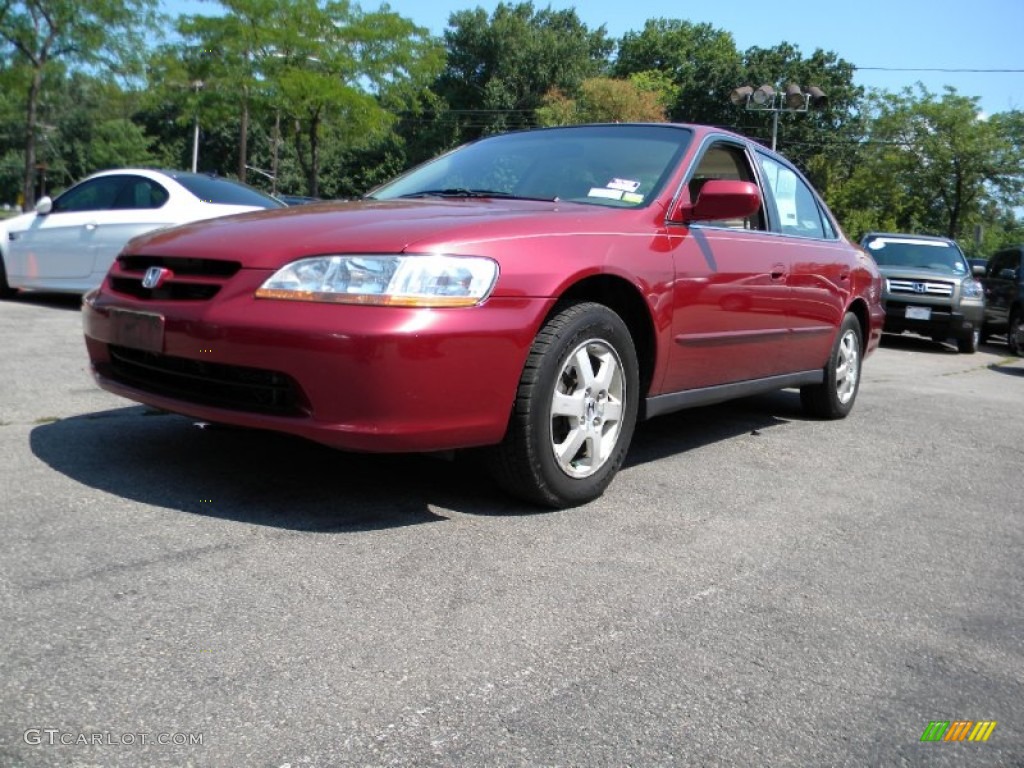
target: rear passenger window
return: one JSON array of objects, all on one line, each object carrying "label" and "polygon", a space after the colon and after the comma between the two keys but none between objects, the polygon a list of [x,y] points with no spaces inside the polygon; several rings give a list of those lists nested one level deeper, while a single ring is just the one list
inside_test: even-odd
[{"label": "rear passenger window", "polygon": [[[826,237],[826,224],[815,197],[805,182],[791,169],[765,156],[759,155],[759,160],[763,172],[765,183],[771,193],[770,200],[766,204],[772,207],[781,232],[788,235],[821,239]],[[833,230],[830,224],[827,230]]]}]

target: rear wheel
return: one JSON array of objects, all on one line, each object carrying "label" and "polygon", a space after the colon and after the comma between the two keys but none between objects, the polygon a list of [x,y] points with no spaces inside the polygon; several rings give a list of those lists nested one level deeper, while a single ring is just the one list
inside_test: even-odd
[{"label": "rear wheel", "polygon": [[587,302],[569,306],[556,313],[537,334],[522,374],[508,431],[503,442],[490,452],[490,466],[496,481],[508,492],[525,500],[552,507],[565,507],[585,503],[601,495],[622,464],[633,436],[639,401],[638,365],[634,345],[628,328],[617,314],[601,304]]},{"label": "rear wheel", "polygon": [[1018,356],[1024,354],[1024,321],[1019,309],[1014,309],[1010,316],[1007,331],[1007,343],[1011,353]]},{"label": "rear wheel", "polygon": [[829,419],[842,419],[852,410],[859,387],[861,368],[862,334],[860,323],[855,314],[847,313],[841,326],[824,372],[824,382],[800,388],[801,402],[805,412],[814,417]]}]

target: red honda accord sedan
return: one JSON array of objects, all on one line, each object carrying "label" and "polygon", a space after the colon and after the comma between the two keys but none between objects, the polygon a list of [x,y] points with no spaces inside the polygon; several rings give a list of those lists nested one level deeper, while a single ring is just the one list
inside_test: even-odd
[{"label": "red honda accord sedan", "polygon": [[385,452],[481,448],[497,482],[514,495],[557,508],[590,501],[602,493],[624,461],[637,419],[778,388],[799,387],[804,408],[818,418],[843,418],[855,403],[863,359],[877,347],[881,331],[880,278],[872,260],[844,237],[830,212],[800,173],[785,159],[736,134],[695,125],[617,124],[543,129],[484,138],[441,156],[378,188],[363,200],[282,209],[197,223],[146,235],[128,243],[99,289],[87,295],[83,307],[85,338],[95,377],[102,388],[152,406],[199,419],[296,434],[340,449]]}]

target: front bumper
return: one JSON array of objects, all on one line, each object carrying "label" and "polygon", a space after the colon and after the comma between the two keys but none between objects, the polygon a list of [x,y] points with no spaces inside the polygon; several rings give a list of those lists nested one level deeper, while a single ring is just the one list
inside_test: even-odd
[{"label": "front bumper", "polygon": [[[324,304],[254,299],[251,294],[267,275],[255,270],[232,281],[232,292],[213,301],[144,302],[102,291],[88,296],[83,307],[85,341],[96,380],[102,388],[141,403],[207,421],[286,432],[345,450],[384,452],[435,451],[497,443],[503,438],[525,360],[535,335],[553,300],[538,298],[492,298],[476,308],[424,309]],[[159,350],[127,347],[111,316],[111,309],[144,312],[163,317]]]},{"label": "front bumper", "polygon": [[[911,302],[903,299],[895,300],[885,300],[885,321],[883,330],[887,333],[897,333],[910,332],[934,338],[952,338],[961,339],[968,338],[977,330],[981,330],[984,313],[983,304],[968,304],[964,302],[959,309],[955,310],[947,306]],[[928,310],[929,319],[920,319],[908,316],[908,309],[912,315],[914,309]]]}]

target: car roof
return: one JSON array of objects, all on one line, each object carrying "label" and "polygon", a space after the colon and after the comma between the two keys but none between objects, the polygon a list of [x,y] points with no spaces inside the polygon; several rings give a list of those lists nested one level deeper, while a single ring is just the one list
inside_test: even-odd
[{"label": "car roof", "polygon": [[928,240],[937,242],[952,243],[956,242],[949,238],[940,236],[906,233],[868,232],[862,238],[862,242],[870,238],[883,238],[895,240]]},{"label": "car roof", "polygon": [[162,177],[174,179],[192,177],[200,177],[219,180],[231,183],[239,183],[232,179],[211,173],[204,173],[167,169],[153,168],[128,167],[108,169],[90,174],[87,178],[96,178],[115,175],[133,174],[155,179]]}]

